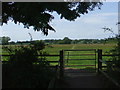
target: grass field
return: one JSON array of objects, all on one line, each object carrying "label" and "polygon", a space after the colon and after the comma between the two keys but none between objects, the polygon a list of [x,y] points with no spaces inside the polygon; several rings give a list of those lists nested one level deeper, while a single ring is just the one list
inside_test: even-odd
[{"label": "grass field", "polygon": [[[94,66],[76,66],[79,65],[96,65],[94,64],[98,61],[96,60],[97,61],[93,60],[66,60],[69,59],[93,59],[97,58],[97,52],[96,55],[90,55],[84,56],[80,54],[95,54],[95,51],[65,51],[64,56],[65,54],[64,59],[66,59],[65,61],[65,65],[69,65],[67,67],[70,65],[77,65],[73,67],[76,68],[80,68],[78,67],[82,68],[86,68],[85,67],[87,68],[92,67],[96,67]],[[55,54],[59,55],[59,51],[61,50],[72,49],[94,49],[98,50],[96,49],[101,49],[103,50],[103,54],[107,54],[107,52],[108,52],[116,46],[116,44],[72,44],[70,45],[52,45],[52,47],[46,47],[45,51],[46,51],[50,54]],[[59,60],[59,57],[49,57],[48,60],[52,60],[57,61]],[[111,58],[112,57],[105,57],[102,59],[107,60]],[[78,56],[73,56],[76,55]],[[55,63],[54,64],[55,66]]]},{"label": "grass field", "polygon": [[[67,67],[70,65],[76,65],[75,68],[83,67],[83,68],[87,67],[85,68],[90,68],[87,66],[76,66],[78,65],[96,65],[94,64],[98,61],[94,60],[88,60],[91,59],[95,59],[97,58],[97,54],[96,56],[97,52],[96,54],[95,51],[65,51],[64,54],[64,59],[66,59],[65,61],[65,65],[69,65]],[[96,49],[101,49],[103,50],[103,54],[107,54],[107,52],[108,52],[116,46],[116,44],[65,44],[63,45],[56,45],[46,46],[45,50],[43,51],[45,51],[51,55],[59,55],[60,51],[61,50],[73,49],[71,50],[75,49],[94,49],[98,50]],[[59,57],[47,57],[47,60],[50,61],[59,61]],[[68,60],[70,59],[87,59],[85,60]],[[102,58],[105,60],[111,58],[109,57],[104,57],[106,58]],[[7,54],[7,52],[3,51],[2,50],[2,54]],[[92,54],[94,55],[90,55],[84,56],[86,55],[80,55],[83,54]],[[59,63],[51,63],[51,65],[56,65]],[[3,60],[6,59],[8,58],[4,58],[3,56]],[[78,56],[73,56],[76,55]],[[12,47],[14,47],[13,45]],[[91,66],[89,66],[91,67],[93,67]],[[96,66],[93,66],[94,67]]]},{"label": "grass field", "polygon": [[46,47],[46,49],[45,49],[48,53],[53,54],[59,54],[60,49],[61,50],[72,49],[102,49],[105,54],[106,51],[110,51],[109,50],[114,48],[116,45],[117,44],[66,44],[62,45],[50,45],[53,47]]}]

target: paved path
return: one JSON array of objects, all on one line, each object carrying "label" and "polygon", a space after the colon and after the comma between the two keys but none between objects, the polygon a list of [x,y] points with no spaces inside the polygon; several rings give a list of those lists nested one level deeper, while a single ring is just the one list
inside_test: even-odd
[{"label": "paved path", "polygon": [[64,79],[56,83],[59,85],[56,87],[61,88],[106,88],[105,85],[104,81],[100,76],[95,73],[78,73],[80,74],[76,73],[65,73],[65,75]]}]

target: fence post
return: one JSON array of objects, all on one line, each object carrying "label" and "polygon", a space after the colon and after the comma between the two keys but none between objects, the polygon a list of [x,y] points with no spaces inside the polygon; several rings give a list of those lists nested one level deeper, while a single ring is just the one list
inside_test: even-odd
[{"label": "fence post", "polygon": [[62,49],[60,52],[60,78],[63,78],[64,74],[64,51]]},{"label": "fence post", "polygon": [[99,60],[102,60],[102,51],[103,50],[99,49],[98,50],[98,74],[102,68],[102,62],[100,61]]}]

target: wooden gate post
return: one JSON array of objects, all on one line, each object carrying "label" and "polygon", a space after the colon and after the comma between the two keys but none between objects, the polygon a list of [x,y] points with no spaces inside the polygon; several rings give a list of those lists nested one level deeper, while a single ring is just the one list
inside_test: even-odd
[{"label": "wooden gate post", "polygon": [[98,73],[99,73],[101,69],[102,71],[102,62],[99,60],[102,60],[102,50],[100,49],[98,49]]},{"label": "wooden gate post", "polygon": [[60,52],[60,78],[63,78],[64,74],[64,51],[62,49]]}]

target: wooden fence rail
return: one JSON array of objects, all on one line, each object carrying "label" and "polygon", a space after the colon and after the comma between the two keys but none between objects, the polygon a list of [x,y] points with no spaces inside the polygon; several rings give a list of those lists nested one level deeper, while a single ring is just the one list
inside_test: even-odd
[{"label": "wooden fence rail", "polygon": [[[59,54],[60,55],[53,55],[55,54],[51,55],[37,55],[39,58],[39,56],[52,57],[59,57],[59,60],[57,61],[51,61],[53,60],[47,62],[51,63],[58,63],[59,70],[58,68],[59,72],[59,77],[62,78],[63,78],[64,74],[64,58],[65,54],[64,56],[64,51],[76,51],[76,50],[61,50]],[[107,66],[102,66],[102,63],[106,64],[109,62],[103,61],[102,57],[103,59],[103,57],[114,56],[119,56],[117,55],[104,55],[102,54],[102,50],[100,49],[99,48],[97,54],[98,52],[98,73],[99,73],[103,72],[102,68]],[[0,55],[2,57],[7,57],[12,55]],[[83,50],[80,51],[89,51],[85,49]],[[93,49],[91,49],[91,50],[95,50]],[[78,51],[80,50],[77,50],[77,52]],[[105,75],[107,75],[106,73]],[[81,53],[81,55],[82,55],[82,54]],[[87,60],[88,60],[88,59],[87,58]],[[91,59],[90,58],[90,60],[91,60]],[[3,63],[4,63],[4,62],[3,61]],[[56,66],[55,65],[55,67],[56,67]],[[57,72],[58,72],[58,71],[57,70]],[[89,49],[89,50],[90,50],[90,49]]]},{"label": "wooden fence rail", "polygon": [[[57,79],[60,78],[62,78],[64,73],[63,70],[64,69],[63,66],[63,50],[62,52],[61,50],[59,55],[51,54],[53,55],[35,55],[39,57],[41,56],[42,58],[42,56],[45,57],[57,57],[60,59],[55,61],[54,59],[54,61],[52,60],[49,61],[49,60],[46,62],[53,63],[58,63],[58,64],[53,66],[52,64],[51,68],[55,68],[55,73],[56,71],[55,77],[53,77],[49,83],[48,89],[53,88],[55,88],[55,84]],[[8,57],[13,55],[0,55],[0,57]],[[9,61],[2,61],[3,64],[7,63]],[[39,60],[38,63],[40,62]]]},{"label": "wooden fence rail", "polygon": [[[60,55],[56,55],[54,54],[52,55],[35,55],[39,57],[39,56],[48,57],[60,57]],[[58,63],[59,66],[59,60],[55,61],[49,60],[51,61],[47,61],[47,62],[52,63]],[[4,55],[0,55],[0,57],[7,57],[12,56],[14,55],[8,55],[2,54]],[[1,63],[6,63],[7,61],[0,60],[3,62]],[[1,58],[1,59],[2,59],[3,58]]]},{"label": "wooden fence rail", "polygon": [[[61,56],[59,55],[34,55],[37,56],[45,56],[54,57]],[[12,55],[0,55],[1,56],[14,56]]]},{"label": "wooden fence rail", "polygon": [[[55,61],[54,59],[54,61],[52,60],[49,61],[49,60],[46,62],[53,63],[58,63],[57,66],[58,66],[57,69],[59,66],[60,71],[59,69],[59,77],[62,78],[64,73],[64,69],[63,58],[63,50],[59,52],[61,53],[58,55],[54,54],[48,55],[50,54],[44,55],[35,55],[39,57],[39,56],[48,57],[58,57],[60,59]],[[13,55],[8,55],[2,54],[4,55],[0,55],[0,57],[8,57]],[[2,60],[1,59],[2,63],[7,63],[9,61],[4,61]],[[55,66],[51,66],[51,67],[55,67],[56,69],[56,64]],[[38,63],[40,62],[39,60]],[[58,71],[57,70],[57,72],[58,72]]]}]

